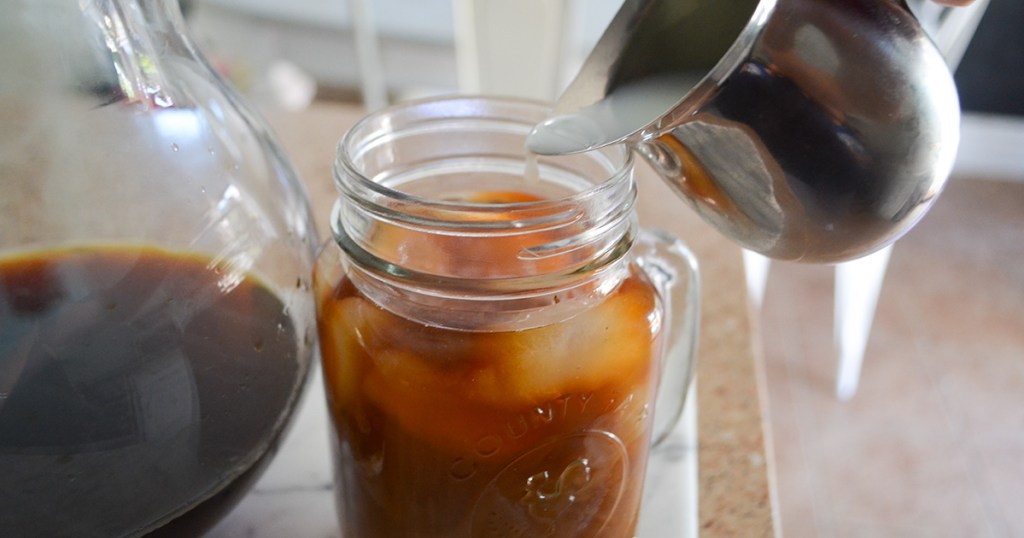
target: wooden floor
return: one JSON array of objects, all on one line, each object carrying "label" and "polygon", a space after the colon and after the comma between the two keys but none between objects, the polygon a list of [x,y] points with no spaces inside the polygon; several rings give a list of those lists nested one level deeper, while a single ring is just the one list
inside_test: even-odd
[{"label": "wooden floor", "polygon": [[836,367],[832,348],[832,269],[824,267],[777,263],[772,266],[760,322],[765,354],[770,420],[775,452],[779,507],[784,537],[1024,537],[1024,182],[1000,182],[954,178],[927,217],[895,247],[883,289],[858,391],[852,402],[838,402],[833,394]]}]

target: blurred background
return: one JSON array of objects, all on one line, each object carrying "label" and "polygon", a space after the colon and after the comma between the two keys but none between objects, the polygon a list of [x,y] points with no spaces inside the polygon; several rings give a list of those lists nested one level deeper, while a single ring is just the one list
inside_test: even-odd
[{"label": "blurred background", "polygon": [[[481,37],[458,32],[456,20],[471,11],[475,0],[181,0],[195,34],[218,67],[236,86],[263,107],[303,108],[314,100],[360,102],[368,89],[370,109],[397,100],[472,89],[474,81],[459,78],[459,64],[475,60],[459,56],[456,44]],[[1024,19],[1024,1],[992,0],[956,72],[963,108],[968,112],[964,124],[964,145],[968,149],[958,162],[957,172],[969,175],[1024,176],[1024,159],[1015,155],[1024,140],[1018,121],[1024,114],[1024,35],[1017,30]],[[490,1],[492,16],[508,16],[507,34],[493,37],[496,43],[510,43],[504,54],[539,54],[549,58],[558,55],[536,80],[524,80],[512,91],[549,99],[566,85],[617,9],[622,0],[523,0],[501,14],[501,2]],[[562,30],[559,43],[539,42],[540,31],[531,36],[528,24],[557,24]],[[501,48],[489,42],[490,49],[500,60]],[[525,12],[533,15],[518,21],[513,14]],[[373,46],[357,47],[360,40]],[[367,48],[370,56],[360,62]]]},{"label": "blurred background", "polygon": [[[184,0],[191,25],[210,56],[216,57],[236,85],[255,98],[292,104],[287,96],[288,78],[301,73],[316,85],[312,97],[329,100],[360,101],[365,70],[379,72],[390,100],[456,92],[459,87],[456,52],[456,11],[472,3],[455,0],[288,0]],[[563,36],[568,56],[560,84],[566,83],[620,5],[622,0],[589,0],[567,8],[575,17],[567,26],[571,35]],[[375,34],[377,66],[361,66],[357,49],[359,21],[367,21]],[[536,19],[555,16],[542,0],[525,0],[538,6]],[[553,43],[552,49],[562,48]]]},{"label": "blurred background", "polygon": [[[931,213],[895,247],[881,293],[857,394],[847,402],[835,396],[836,360],[832,334],[833,268],[781,263],[772,264],[762,305],[752,305],[752,315],[760,330],[760,354],[764,361],[770,442],[775,464],[777,510],[785,536],[1024,537],[1024,416],[1024,128],[1024,1],[991,0],[955,74],[963,105],[962,141],[951,181]],[[183,3],[195,34],[219,70],[260,107],[297,110],[316,102],[364,103],[369,109],[402,99],[488,87],[487,80],[468,80],[459,65],[482,60],[458,53],[458,40],[488,38],[465,34],[458,23],[474,0],[188,0]],[[557,55],[557,70],[539,66],[530,77],[511,73],[503,84],[525,94],[551,97],[566,84],[622,0],[515,1],[493,0],[492,6],[526,5],[527,19],[511,16],[484,49],[494,56],[525,54]],[[559,43],[546,42],[529,28],[546,24],[560,24]]]}]

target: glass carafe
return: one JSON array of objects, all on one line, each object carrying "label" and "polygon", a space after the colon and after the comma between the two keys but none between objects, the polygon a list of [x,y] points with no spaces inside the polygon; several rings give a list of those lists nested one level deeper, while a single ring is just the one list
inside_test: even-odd
[{"label": "glass carafe", "polygon": [[0,536],[127,536],[159,531],[178,536],[195,534],[218,517],[260,472],[289,418],[306,379],[315,335],[309,279],[317,242],[304,190],[269,131],[207,64],[185,32],[179,8],[173,0],[0,0],[0,279]]}]

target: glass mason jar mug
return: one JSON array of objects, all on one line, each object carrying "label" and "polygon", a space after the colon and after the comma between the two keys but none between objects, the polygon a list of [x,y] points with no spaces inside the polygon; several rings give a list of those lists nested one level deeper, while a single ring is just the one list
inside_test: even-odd
[{"label": "glass mason jar mug", "polygon": [[[375,113],[351,128],[339,145],[334,174],[341,196],[332,215],[333,242],[324,247],[315,270],[314,287],[326,388],[335,432],[334,458],[339,515],[344,537],[634,536],[649,447],[675,423],[691,375],[697,328],[697,272],[693,258],[679,241],[636,229],[631,154],[623,147],[530,162],[523,149],[526,134],[548,111],[537,103],[476,98],[451,98],[416,102]],[[666,348],[672,360],[660,360]]]}]

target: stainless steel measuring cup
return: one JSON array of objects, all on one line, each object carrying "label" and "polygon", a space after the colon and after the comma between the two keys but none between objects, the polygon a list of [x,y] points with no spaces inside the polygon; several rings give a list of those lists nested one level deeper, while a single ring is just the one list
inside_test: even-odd
[{"label": "stainless steel measuring cup", "polygon": [[555,115],[534,129],[528,146],[541,154],[571,153],[622,142],[633,145],[700,215],[740,245],[777,259],[836,262],[867,254],[896,240],[921,218],[941,189],[951,169],[959,137],[959,105],[952,77],[943,59],[902,0],[627,0],[591,53],[577,77],[559,99]]}]

